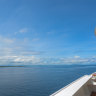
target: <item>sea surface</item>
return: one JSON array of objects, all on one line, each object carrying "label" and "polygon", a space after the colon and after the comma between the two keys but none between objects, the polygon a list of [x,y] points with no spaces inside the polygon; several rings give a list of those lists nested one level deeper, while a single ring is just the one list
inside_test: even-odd
[{"label": "sea surface", "polygon": [[86,74],[90,74],[96,71],[96,66],[94,65],[62,65],[53,65],[45,66],[41,65],[43,66],[33,66],[17,67],[0,67],[0,96],[48,96],[59,89],[65,86],[73,81]]}]

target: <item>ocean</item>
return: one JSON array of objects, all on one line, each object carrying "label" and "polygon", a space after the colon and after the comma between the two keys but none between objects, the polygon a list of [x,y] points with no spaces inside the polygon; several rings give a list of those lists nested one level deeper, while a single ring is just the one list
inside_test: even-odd
[{"label": "ocean", "polygon": [[96,71],[96,66],[94,65],[62,65],[35,65],[37,66],[33,65],[35,66],[16,67],[0,67],[0,96],[48,96],[61,88],[65,86],[73,81],[86,74],[90,74]]}]

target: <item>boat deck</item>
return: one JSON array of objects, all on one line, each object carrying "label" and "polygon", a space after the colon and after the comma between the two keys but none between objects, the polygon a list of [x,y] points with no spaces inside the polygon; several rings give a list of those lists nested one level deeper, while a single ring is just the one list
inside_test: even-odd
[{"label": "boat deck", "polygon": [[96,96],[96,92],[92,92],[91,96]]}]

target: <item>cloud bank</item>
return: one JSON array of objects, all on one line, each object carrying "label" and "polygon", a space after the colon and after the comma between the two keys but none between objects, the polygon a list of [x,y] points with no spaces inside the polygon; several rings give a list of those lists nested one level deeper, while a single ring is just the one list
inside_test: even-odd
[{"label": "cloud bank", "polygon": [[[57,58],[54,56],[55,57],[51,57],[43,55],[41,54],[45,54],[41,51],[33,50],[34,48],[34,46],[31,46],[29,49],[30,43],[28,40],[29,39],[18,40],[14,38],[11,38],[0,36],[0,65],[61,65],[76,64],[95,64],[96,62],[96,56],[87,58],[83,58],[77,55],[72,57],[66,57],[68,58],[63,57]],[[31,41],[33,45],[37,40],[37,39],[32,39]]]},{"label": "cloud bank", "polygon": [[0,56],[0,60],[1,64],[0,65],[5,64],[6,66],[7,63],[10,64],[16,65],[14,64],[19,65],[63,65],[78,64],[95,64],[96,62],[96,57],[90,58],[43,58],[45,57],[42,58],[34,56]]}]

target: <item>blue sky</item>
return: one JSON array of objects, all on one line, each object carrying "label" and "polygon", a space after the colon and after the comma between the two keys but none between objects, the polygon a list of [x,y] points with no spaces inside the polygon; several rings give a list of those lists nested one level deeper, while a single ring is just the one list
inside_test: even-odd
[{"label": "blue sky", "polygon": [[51,64],[91,64],[96,63],[96,38],[94,34],[94,30],[96,25],[96,1],[94,0],[43,0],[0,0],[0,59],[2,63],[0,64],[6,64],[12,62],[18,64],[22,63],[23,64],[42,64],[46,65]]}]

